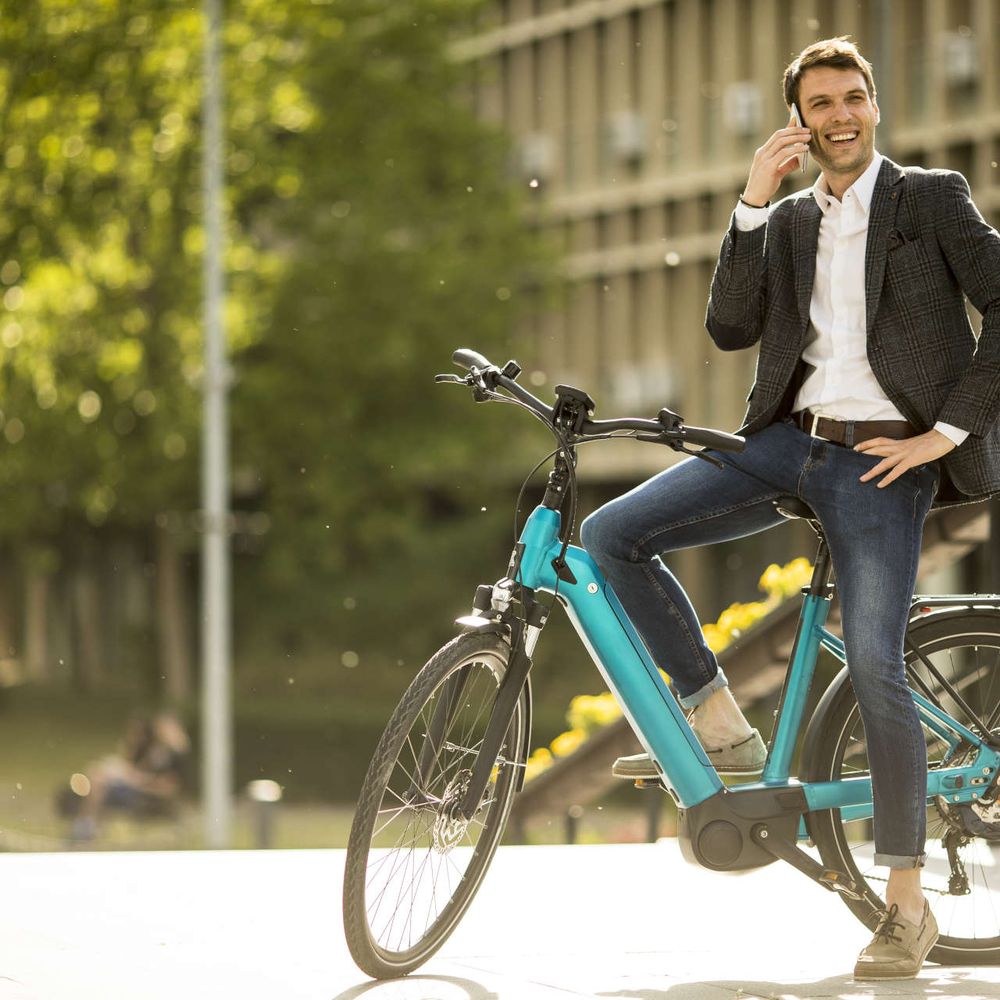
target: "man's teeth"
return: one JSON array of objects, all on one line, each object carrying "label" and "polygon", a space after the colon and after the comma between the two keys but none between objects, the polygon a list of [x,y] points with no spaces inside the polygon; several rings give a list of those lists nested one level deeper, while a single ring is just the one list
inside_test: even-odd
[{"label": "man's teeth", "polygon": [[857,137],[858,133],[856,132],[848,132],[844,133],[836,134],[829,136],[830,141],[834,142],[849,141]]}]

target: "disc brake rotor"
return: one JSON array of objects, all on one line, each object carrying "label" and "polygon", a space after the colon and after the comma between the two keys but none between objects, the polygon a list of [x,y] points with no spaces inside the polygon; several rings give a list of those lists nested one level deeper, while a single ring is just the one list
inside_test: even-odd
[{"label": "disc brake rotor", "polygon": [[464,835],[470,821],[463,816],[460,810],[460,805],[472,777],[472,770],[464,769],[459,771],[445,789],[432,832],[433,849],[440,854],[447,854],[459,843]]}]

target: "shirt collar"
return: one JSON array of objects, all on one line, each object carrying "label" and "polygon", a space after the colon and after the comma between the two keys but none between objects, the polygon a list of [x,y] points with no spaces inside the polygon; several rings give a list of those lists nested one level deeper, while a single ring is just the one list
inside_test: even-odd
[{"label": "shirt collar", "polygon": [[[874,188],[884,157],[876,150],[869,166],[847,191],[853,190],[864,212],[868,213],[873,195]],[[821,209],[825,214],[836,200],[830,193],[825,177],[821,174],[812,188],[814,198]]]}]

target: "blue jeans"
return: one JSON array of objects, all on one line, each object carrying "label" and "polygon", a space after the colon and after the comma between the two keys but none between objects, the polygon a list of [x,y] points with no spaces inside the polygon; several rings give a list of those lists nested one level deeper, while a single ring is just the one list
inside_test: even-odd
[{"label": "blue jeans", "polygon": [[837,577],[847,658],[865,729],[873,788],[876,864],[908,869],[923,863],[926,828],[926,742],[904,676],[903,639],[918,565],[923,524],[940,482],[937,462],[909,470],[884,489],[858,478],[882,460],[811,436],[786,420],[749,436],[742,454],[711,453],[725,465],[723,470],[695,457],[679,463],[594,512],[581,526],[582,543],[600,565],[656,663],[670,675],[683,707],[693,707],[728,683],[705,639],[689,599],[659,553],[743,537],[785,522],[771,501],[783,495],[795,495],[810,504],[824,527]]}]

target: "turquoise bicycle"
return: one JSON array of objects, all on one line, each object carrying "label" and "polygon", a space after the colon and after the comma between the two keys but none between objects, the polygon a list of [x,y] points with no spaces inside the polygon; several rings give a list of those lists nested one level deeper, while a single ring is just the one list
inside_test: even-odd
[{"label": "turquoise bicycle", "polygon": [[[457,621],[464,631],[430,658],[407,689],[379,742],[361,790],[347,850],[343,904],[346,939],[358,967],[375,978],[399,977],[419,967],[443,944],[465,912],[485,876],[524,778],[531,722],[529,670],[534,648],[555,605],[562,605],[678,807],[678,838],[687,859],[715,871],[741,871],[784,860],[827,889],[837,891],[860,920],[874,929],[886,881],[873,865],[872,798],[864,732],[846,665],[822,696],[801,740],[799,776],[790,775],[820,648],[846,663],[843,642],[825,627],[834,588],[829,555],[820,524],[803,502],[791,496],[776,502],[786,516],[806,518],[820,539],[812,580],[804,590],[801,614],[761,779],[729,788],[720,780],[675,699],[593,558],[570,542],[576,525],[576,449],[587,442],[628,437],[712,458],[712,449],[741,451],[742,438],[687,424],[666,408],[654,419],[595,420],[593,399],[574,387],[558,386],[552,407],[519,386],[515,361],[498,368],[473,351],[459,350],[453,360],[469,373],[436,378],[470,387],[476,401],[504,401],[527,409],[549,426],[558,443],[544,496],[524,526],[503,579],[477,589],[472,614]],[[942,932],[930,960],[951,964],[1000,964],[1000,598],[965,595],[915,599],[905,642],[908,678],[926,737],[928,757],[928,856],[923,883]]]}]

